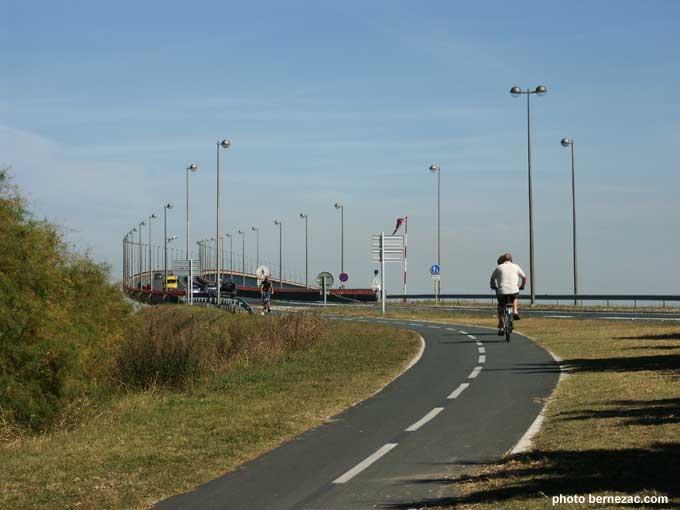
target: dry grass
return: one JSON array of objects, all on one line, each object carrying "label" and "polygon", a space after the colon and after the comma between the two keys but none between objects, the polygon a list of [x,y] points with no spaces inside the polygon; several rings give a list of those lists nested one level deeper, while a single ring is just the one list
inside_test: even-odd
[{"label": "dry grass", "polygon": [[[281,334],[280,342],[297,341],[293,348],[278,346],[265,349],[260,341],[251,336],[238,352],[245,353],[227,370],[217,370],[190,384],[180,392],[151,386],[145,392],[131,392],[100,408],[99,414],[76,428],[36,437],[16,437],[0,445],[0,507],[16,510],[79,509],[145,509],[155,501],[186,490],[220,475],[322,422],[343,409],[368,396],[394,377],[417,351],[420,342],[413,333],[386,327],[348,324],[337,324],[316,342],[305,342],[294,319],[277,323],[269,318],[250,318],[263,339],[274,330]],[[250,331],[248,322],[233,327]],[[325,321],[313,320],[323,330]]]}]

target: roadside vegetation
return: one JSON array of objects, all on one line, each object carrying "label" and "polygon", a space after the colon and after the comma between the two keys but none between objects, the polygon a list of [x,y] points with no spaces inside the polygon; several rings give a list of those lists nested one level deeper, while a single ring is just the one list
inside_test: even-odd
[{"label": "roadside vegetation", "polygon": [[[444,497],[428,503],[428,508],[506,508],[510,509],[577,508],[611,508],[616,505],[588,504],[589,495],[651,496],[664,495],[670,498],[669,504],[625,505],[626,508],[679,508],[680,504],[677,475],[680,470],[680,325],[670,323],[535,318],[526,316],[517,325],[518,331],[563,359],[564,370],[569,376],[559,385],[546,410],[546,420],[530,452],[507,456],[499,462],[488,464],[463,476],[455,477],[442,473],[437,482],[444,485]],[[485,316],[449,312],[392,309],[387,316],[496,327],[492,312]],[[586,503],[552,505],[552,496],[585,496]],[[333,309],[332,314],[356,314],[351,308]],[[369,315],[365,309],[360,315]]]},{"label": "roadside vegetation", "polygon": [[33,217],[4,170],[0,174],[0,460],[0,507],[16,510],[56,509],[147,508],[155,501],[189,489],[218,476],[316,425],[375,392],[397,375],[420,348],[416,334],[387,327],[329,323],[321,317],[304,314],[265,317],[233,315],[219,310],[177,306],[146,308],[134,314],[117,285],[110,284],[108,267],[69,250],[56,226]]}]

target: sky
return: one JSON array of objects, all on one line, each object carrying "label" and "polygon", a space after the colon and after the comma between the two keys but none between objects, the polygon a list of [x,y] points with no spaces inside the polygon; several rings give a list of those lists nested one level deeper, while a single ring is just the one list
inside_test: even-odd
[{"label": "sky", "polygon": [[[590,1],[552,2],[518,7],[511,2],[392,1],[356,2],[136,2],[60,1],[0,1],[0,166],[8,166],[36,215],[59,224],[70,244],[112,267],[112,279],[120,279],[123,235],[153,212],[161,216],[165,202],[176,203],[168,218],[168,231],[185,244],[185,167],[192,162],[200,168],[191,177],[191,241],[215,236],[216,141],[228,137],[233,145],[221,153],[221,232],[235,234],[234,251],[242,251],[237,229],[246,229],[246,257],[255,258],[255,226],[260,227],[260,257],[277,272],[279,241],[274,219],[282,220],[284,269],[300,279],[304,272],[305,230],[299,212],[309,214],[309,273],[328,271],[337,276],[340,269],[340,216],[333,203],[345,204],[345,267],[351,287],[366,288],[372,280],[370,237],[383,231],[390,234],[398,217],[409,216],[409,292],[429,292],[434,287],[428,270],[437,258],[437,179],[427,168],[435,162],[441,169],[441,239],[442,293],[485,292],[497,255],[509,251],[528,273],[529,261],[526,97],[512,98],[509,88],[547,86],[545,97],[531,96],[535,278],[537,293],[572,292],[572,209],[570,152],[559,144],[562,137],[574,138],[579,285],[581,293],[678,293],[676,254],[680,252],[679,171],[680,121],[679,2]],[[402,268],[398,263],[387,266],[387,292],[401,292]],[[162,220],[152,223],[154,244],[161,243]]]}]

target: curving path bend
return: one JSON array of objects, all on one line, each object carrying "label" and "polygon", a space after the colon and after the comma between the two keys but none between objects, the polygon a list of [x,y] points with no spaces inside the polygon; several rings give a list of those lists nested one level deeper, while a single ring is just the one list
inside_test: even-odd
[{"label": "curving path bend", "polygon": [[270,510],[352,510],[382,508],[419,508],[450,494],[452,489],[445,479],[461,474],[474,466],[500,457],[515,446],[537,416],[558,381],[560,368],[550,355],[527,338],[514,334],[509,345],[491,329],[433,322],[337,317],[335,319],[386,323],[416,331],[423,337],[426,347],[417,363],[377,394],[336,416],[330,422],[311,430],[229,473],[189,492],[158,502],[154,507],[159,510],[247,509]]}]

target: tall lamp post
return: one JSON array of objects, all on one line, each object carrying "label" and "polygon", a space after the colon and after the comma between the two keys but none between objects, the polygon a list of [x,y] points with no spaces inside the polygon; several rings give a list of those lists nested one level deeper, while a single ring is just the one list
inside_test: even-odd
[{"label": "tall lamp post", "polygon": [[[186,167],[186,258],[189,259],[191,258],[190,251],[190,222],[189,189],[189,172],[196,172],[199,167],[195,164],[191,164]],[[189,296],[189,290],[186,295]]]},{"label": "tall lamp post", "polygon": [[341,269],[340,273],[344,273],[344,207],[343,203],[339,202],[334,204],[335,209],[340,210],[341,216]]},{"label": "tall lamp post", "polygon": [[308,288],[308,230],[308,214],[300,213],[299,217],[305,220],[305,287]]},{"label": "tall lamp post", "polygon": [[138,230],[139,238],[139,274],[138,272],[139,280],[139,285],[138,287],[141,291],[142,285],[142,281],[143,259],[144,257],[142,247],[142,227],[146,225],[146,222],[142,220],[139,224],[139,232]]},{"label": "tall lamp post", "polygon": [[527,144],[528,166],[528,182],[529,204],[530,254],[530,275],[531,305],[535,304],[535,277],[534,254],[534,239],[533,216],[532,174],[531,155],[531,141],[530,118],[530,97],[533,93],[543,97],[547,92],[547,87],[540,85],[533,90],[528,89],[524,92],[519,86],[514,86],[510,91],[514,98],[523,95],[527,95]]},{"label": "tall lamp post", "polygon": [[282,221],[278,220],[275,220],[274,223],[279,229],[279,276],[280,286],[282,289],[283,285],[282,254]]},{"label": "tall lamp post", "polygon": [[219,306],[220,300],[220,289],[221,285],[220,270],[220,241],[219,237],[220,229],[220,148],[227,149],[231,146],[229,139],[224,139],[221,141],[217,142],[217,156],[216,179],[216,233],[215,240],[216,262],[216,293],[217,303]]},{"label": "tall lamp post", "polygon": [[148,266],[149,274],[149,290],[153,292],[153,278],[152,271],[153,273],[152,250],[152,245],[151,226],[152,220],[158,218],[153,212],[149,217],[148,227],[149,233],[149,268]]},{"label": "tall lamp post", "polygon": [[256,268],[260,267],[259,266],[259,227],[252,226],[251,229],[252,231],[256,232]]},{"label": "tall lamp post", "polygon": [[230,265],[229,263],[230,269],[231,278],[233,281],[233,238],[231,234],[232,233],[226,233],[225,236],[229,239],[230,243]]},{"label": "tall lamp post", "polygon": [[[440,227],[440,189],[441,178],[440,180],[441,173],[440,168],[437,164],[432,164],[429,168],[430,171],[437,174],[437,264],[441,269],[441,258]],[[441,280],[437,279],[435,286],[436,291],[435,294],[435,301],[438,302],[441,291]]]},{"label": "tall lamp post", "polygon": [[163,291],[167,290],[167,256],[168,258],[167,247],[168,242],[167,233],[167,211],[173,208],[173,203],[167,203],[164,207],[164,241],[165,239],[164,246],[164,274]]},{"label": "tall lamp post", "polygon": [[245,235],[244,231],[238,229],[237,233],[242,236],[242,284],[245,288]]},{"label": "tall lamp post", "polygon": [[564,138],[560,141],[562,146],[571,148],[571,168],[572,190],[572,203],[573,247],[573,277],[574,299],[574,305],[578,305],[578,284],[577,261],[577,248],[576,225],[576,209],[575,186],[574,148],[574,140],[569,138]]}]

